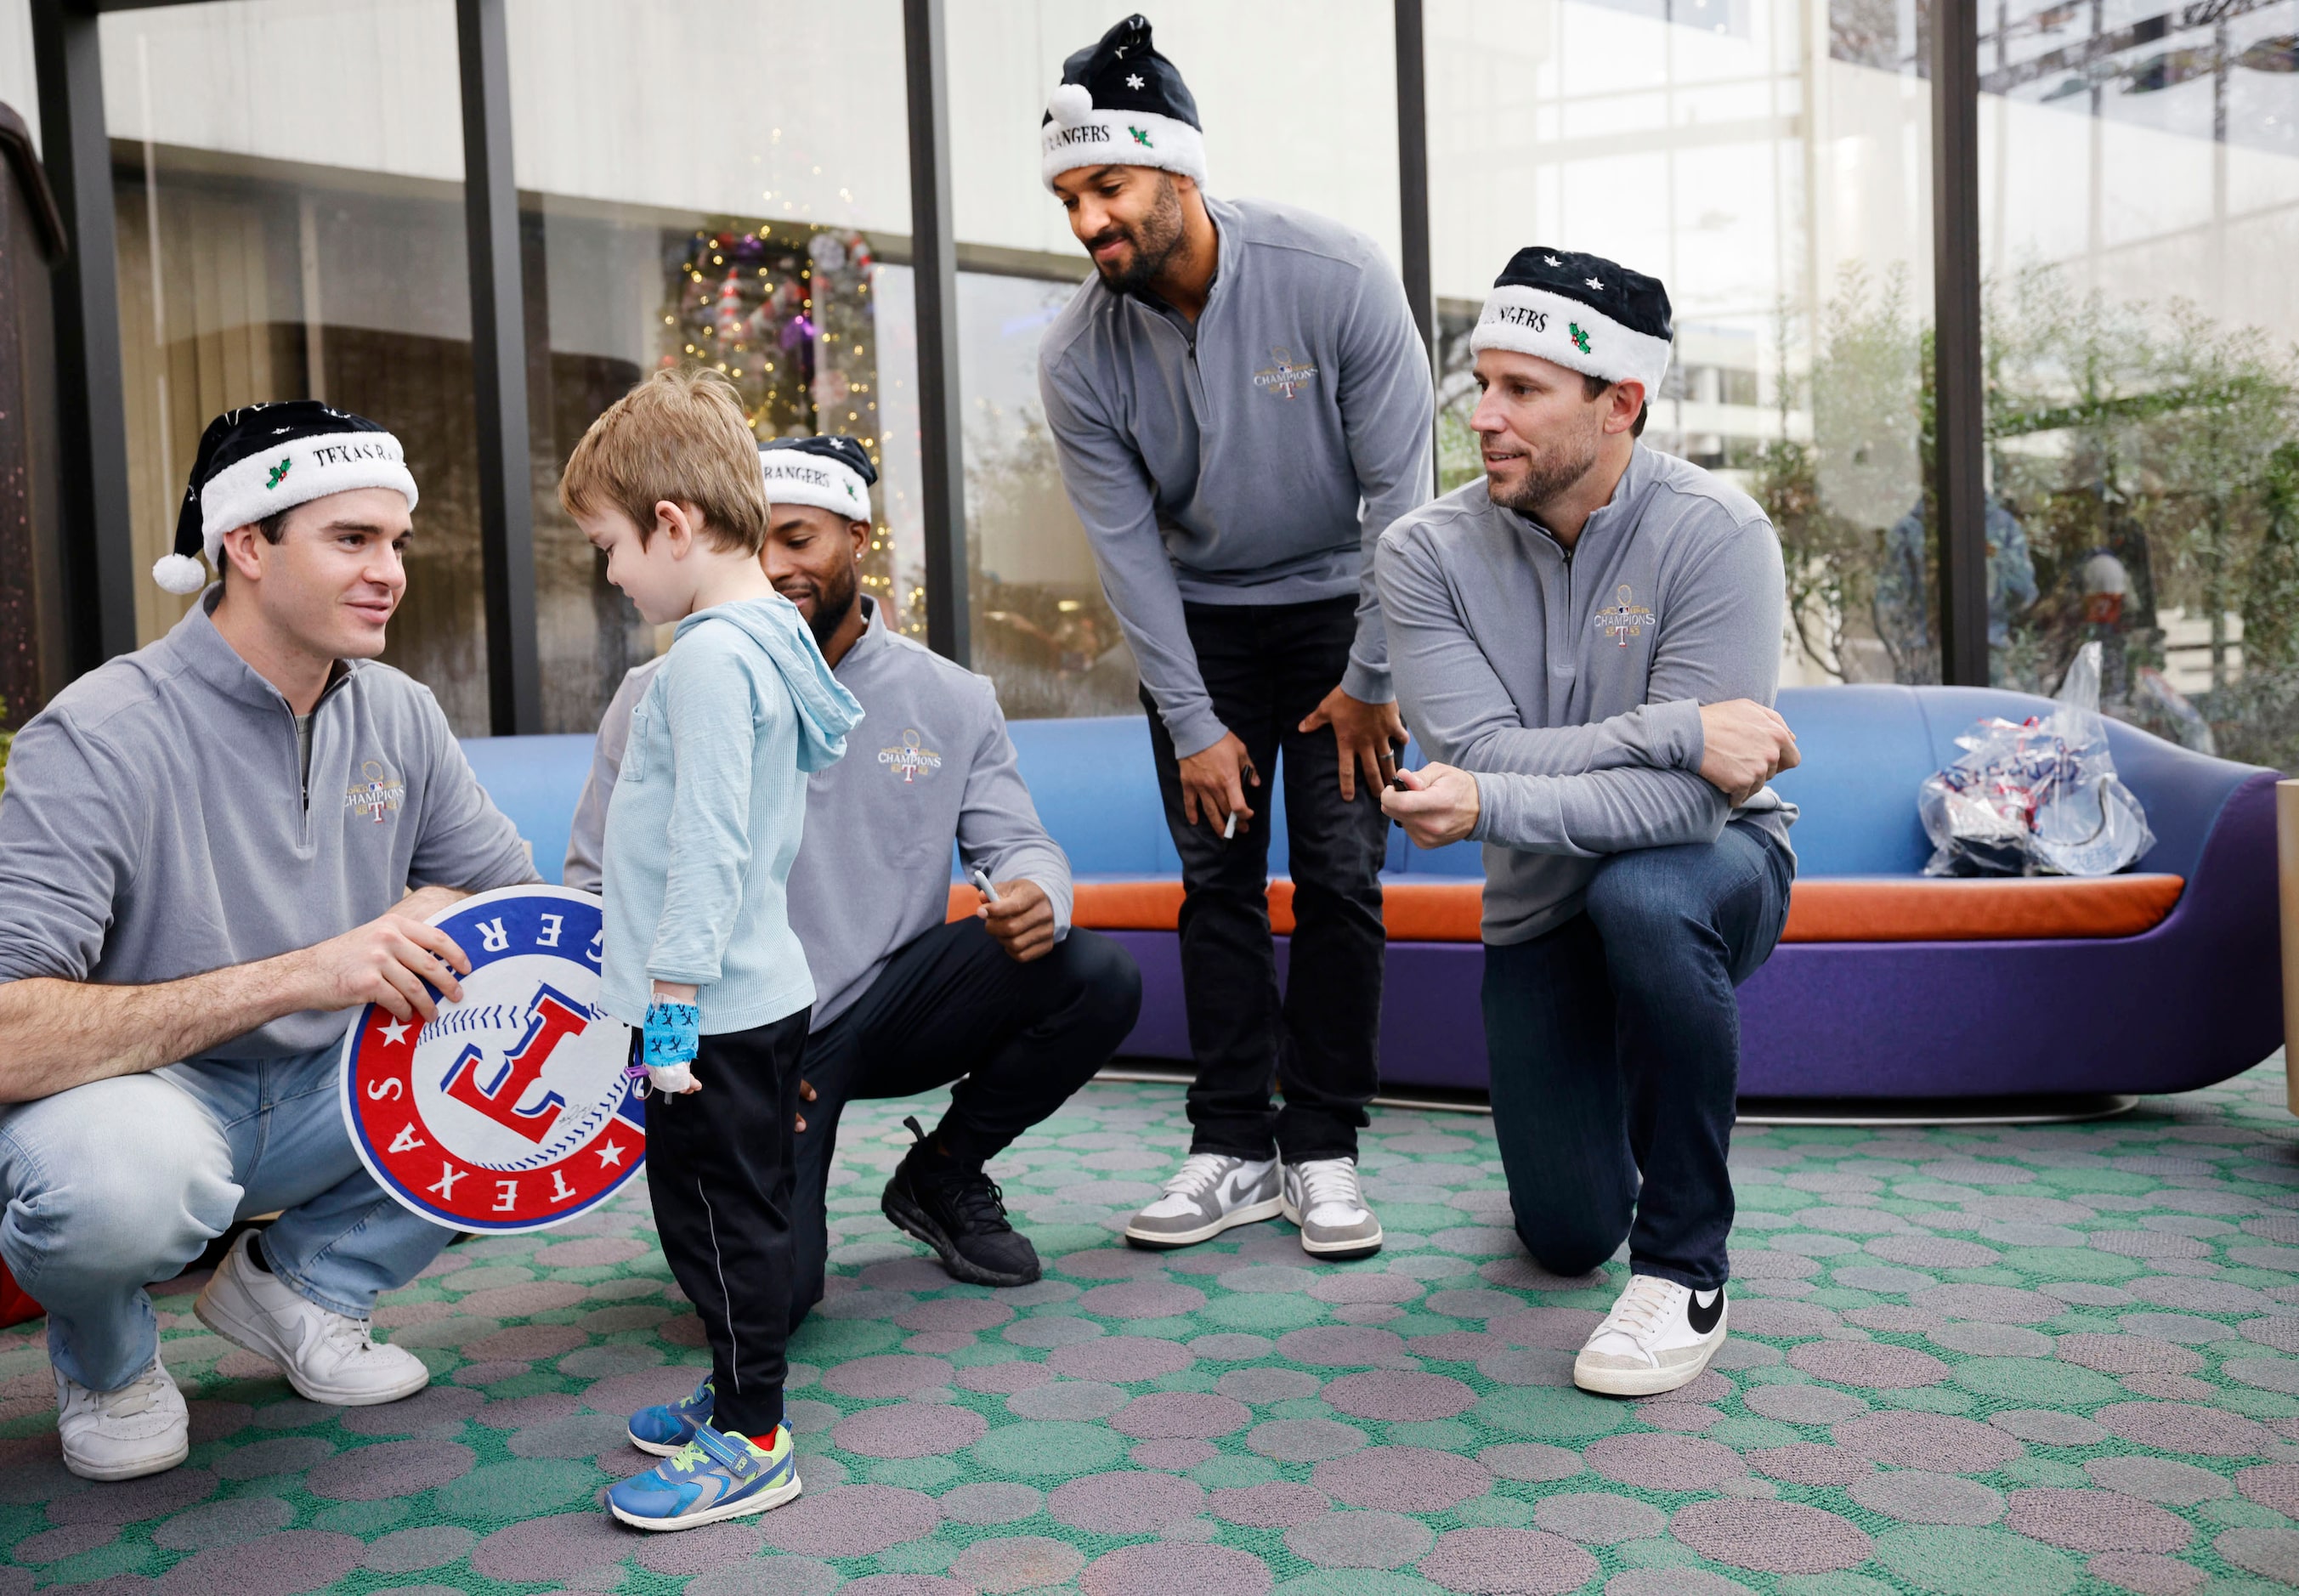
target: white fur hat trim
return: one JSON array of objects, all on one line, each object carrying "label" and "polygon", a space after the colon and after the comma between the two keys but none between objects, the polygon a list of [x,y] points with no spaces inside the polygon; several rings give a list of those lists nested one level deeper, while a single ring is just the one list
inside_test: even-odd
[{"label": "white fur hat trim", "polygon": [[825,509],[851,521],[869,522],[872,519],[867,486],[859,474],[842,462],[811,452],[782,448],[759,453],[766,495],[770,504],[793,503]]},{"label": "white fur hat trim", "polygon": [[1042,177],[1050,190],[1059,173],[1083,166],[1125,165],[1153,167],[1188,176],[1201,185],[1206,181],[1204,137],[1199,129],[1183,121],[1151,112],[1094,109],[1089,99],[1083,108],[1064,94],[1072,88],[1084,95],[1082,86],[1062,85],[1050,107],[1054,119],[1042,123]]},{"label": "white fur hat trim", "polygon": [[1642,385],[1647,402],[1656,399],[1672,353],[1670,341],[1633,330],[1587,304],[1550,291],[1518,283],[1496,287],[1488,297],[1472,337],[1472,352],[1496,348],[1534,355],[1607,382],[1634,381]]},{"label": "white fur hat trim", "polygon": [[[419,503],[418,487],[405,466],[401,442],[387,432],[361,430],[311,434],[290,438],[273,449],[240,460],[209,480],[200,492],[203,553],[211,566],[218,563],[221,538],[226,533],[317,499],[343,492],[372,487],[394,489],[403,495],[411,513]],[[167,576],[155,566],[154,578],[167,587]]]}]

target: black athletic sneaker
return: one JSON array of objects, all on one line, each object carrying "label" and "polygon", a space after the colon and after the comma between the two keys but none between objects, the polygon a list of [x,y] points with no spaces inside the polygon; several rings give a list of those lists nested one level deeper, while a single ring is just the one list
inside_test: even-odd
[{"label": "black athletic sneaker", "polygon": [[948,1159],[926,1151],[925,1133],[914,1116],[904,1120],[917,1140],[885,1186],[881,1209],[897,1227],[932,1247],[951,1276],[964,1282],[992,1286],[1020,1286],[1039,1280],[1042,1265],[1031,1243],[1013,1229],[1005,1212],[1000,1188],[981,1170],[955,1168]]}]

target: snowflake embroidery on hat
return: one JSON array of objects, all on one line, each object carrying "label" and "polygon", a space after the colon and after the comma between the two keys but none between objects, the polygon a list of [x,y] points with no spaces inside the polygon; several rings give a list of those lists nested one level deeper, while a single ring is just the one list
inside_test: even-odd
[{"label": "snowflake embroidery on hat", "polygon": [[1545,263],[1553,268],[1558,268],[1562,266],[1562,262],[1560,259],[1553,255],[1548,255],[1543,257]]},{"label": "snowflake embroidery on hat", "polygon": [[1569,330],[1572,340],[1580,352],[1585,354],[1591,353],[1590,343],[1588,334],[1579,327],[1578,322],[1569,323]]},{"label": "snowflake embroidery on hat", "polygon": [[1592,290],[1601,290],[1604,286],[1600,279],[1594,278],[1584,278],[1585,285]]},{"label": "snowflake embroidery on hat", "polygon": [[1144,80],[1139,74],[1131,74],[1126,79],[1127,87],[1131,89],[1138,91],[1144,87]]}]

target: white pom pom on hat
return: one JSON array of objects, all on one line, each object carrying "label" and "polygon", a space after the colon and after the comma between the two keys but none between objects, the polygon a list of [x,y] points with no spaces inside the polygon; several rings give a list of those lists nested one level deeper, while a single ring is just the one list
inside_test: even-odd
[{"label": "white pom pom on hat", "polygon": [[199,592],[205,586],[209,579],[207,568],[200,559],[170,553],[157,561],[152,569],[153,579],[164,590],[173,594],[187,595]]},{"label": "white pom pom on hat", "polygon": [[1082,84],[1066,82],[1057,86],[1050,96],[1047,109],[1058,124],[1065,127],[1076,127],[1093,112],[1094,107],[1091,91]]}]

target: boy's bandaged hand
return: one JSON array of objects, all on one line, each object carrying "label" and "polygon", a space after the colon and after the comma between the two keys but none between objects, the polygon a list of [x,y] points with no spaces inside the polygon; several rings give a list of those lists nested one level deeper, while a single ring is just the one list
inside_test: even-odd
[{"label": "boy's bandaged hand", "polygon": [[701,1090],[691,1068],[699,1050],[699,1005],[658,998],[650,1002],[643,1026],[641,1059],[654,1091],[668,1094],[680,1094]]}]

